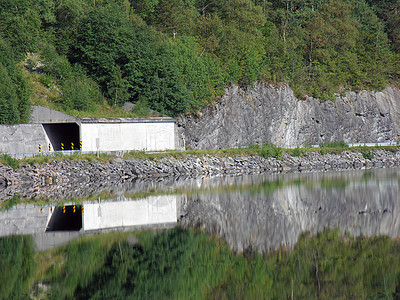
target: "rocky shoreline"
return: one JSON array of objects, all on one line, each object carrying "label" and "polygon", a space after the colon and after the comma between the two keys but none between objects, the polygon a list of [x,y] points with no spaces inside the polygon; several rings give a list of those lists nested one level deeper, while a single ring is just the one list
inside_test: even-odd
[{"label": "rocky shoreline", "polygon": [[339,154],[322,154],[318,151],[305,153],[297,157],[291,156],[285,153],[281,158],[265,158],[258,156],[233,156],[189,155],[178,158],[172,156],[151,160],[114,158],[108,163],[102,163],[97,161],[71,160],[54,160],[48,163],[23,166],[15,170],[9,167],[0,165],[0,201],[12,198],[15,194],[25,198],[49,198],[55,200],[85,197],[103,192],[114,191],[128,189],[127,186],[138,185],[148,186],[161,181],[175,181],[184,178],[192,178],[222,176],[233,176],[280,173],[367,169],[374,168],[387,168],[400,166],[400,151],[394,152],[381,149],[371,150],[373,158],[367,159],[359,152],[347,150]]}]

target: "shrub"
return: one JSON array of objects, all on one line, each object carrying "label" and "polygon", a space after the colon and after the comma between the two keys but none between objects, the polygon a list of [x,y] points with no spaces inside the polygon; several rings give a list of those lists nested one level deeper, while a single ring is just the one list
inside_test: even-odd
[{"label": "shrub", "polygon": [[349,148],[349,145],[343,141],[337,141],[333,142],[330,142],[322,143],[318,146],[320,146],[320,153],[323,155],[327,153],[335,153],[340,152],[345,149]]},{"label": "shrub", "polygon": [[294,148],[292,152],[292,156],[297,157],[302,156],[304,152],[304,150],[300,148]]},{"label": "shrub", "polygon": [[65,81],[63,85],[63,91],[62,102],[64,109],[69,110],[73,109],[89,111],[94,109],[96,103],[100,103],[102,100],[102,96],[98,86],[95,82],[84,75],[79,75]]},{"label": "shrub", "polygon": [[272,157],[276,158],[280,158],[282,155],[282,148],[276,146],[272,144],[265,143],[264,145],[263,143],[260,153],[260,155],[265,158]]},{"label": "shrub", "polygon": [[365,159],[372,160],[374,157],[374,152],[370,150],[367,146],[362,146],[358,148],[360,149],[359,150]]}]

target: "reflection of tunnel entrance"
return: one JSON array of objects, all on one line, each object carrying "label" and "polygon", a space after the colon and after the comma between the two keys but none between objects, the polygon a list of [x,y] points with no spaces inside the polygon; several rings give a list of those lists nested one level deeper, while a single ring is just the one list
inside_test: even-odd
[{"label": "reflection of tunnel entrance", "polygon": [[52,124],[43,124],[44,129],[51,143],[54,150],[57,151],[61,150],[61,143],[65,144],[64,145],[64,150],[71,150],[71,143],[75,144],[74,145],[74,149],[79,149],[79,126],[75,123],[56,123]]},{"label": "reflection of tunnel entrance", "polygon": [[55,207],[50,220],[46,229],[46,231],[77,231],[81,230],[82,226],[82,206],[75,205],[68,205],[70,206],[59,207]]}]

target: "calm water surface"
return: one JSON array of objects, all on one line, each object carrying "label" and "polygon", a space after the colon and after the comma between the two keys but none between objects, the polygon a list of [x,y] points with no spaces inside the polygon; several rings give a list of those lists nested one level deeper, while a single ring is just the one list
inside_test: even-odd
[{"label": "calm water surface", "polygon": [[[98,231],[117,230],[128,230],[145,227],[149,228],[171,227],[180,224],[185,227],[200,227],[209,232],[221,235],[235,252],[252,249],[264,252],[281,247],[293,247],[301,233],[308,232],[315,234],[326,228],[339,228],[341,232],[356,236],[386,235],[397,238],[400,234],[400,210],[399,189],[400,169],[377,169],[360,171],[230,177],[206,178],[191,180],[170,180],[165,182],[132,184],[123,188],[120,194],[116,193],[107,199],[100,197],[95,201],[78,204],[71,203],[64,208],[53,206],[38,207],[32,205],[16,207],[0,214],[0,235],[23,234],[35,234],[38,250],[45,249],[84,234]],[[139,193],[151,193],[152,196],[137,198]]]}]

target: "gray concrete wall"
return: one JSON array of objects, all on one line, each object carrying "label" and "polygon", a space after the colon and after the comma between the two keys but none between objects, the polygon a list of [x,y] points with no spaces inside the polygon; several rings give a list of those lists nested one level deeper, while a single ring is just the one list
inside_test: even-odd
[{"label": "gray concrete wall", "polygon": [[101,151],[101,152],[138,150],[155,151],[184,149],[184,143],[182,137],[179,133],[174,119],[167,117],[133,118],[103,119],[80,119],[55,110],[40,106],[32,106],[31,124],[5,125],[0,125],[0,153],[6,153],[12,155],[26,155],[39,154],[39,145],[41,145],[41,153],[51,152],[61,150],[61,143],[64,143],[64,150],[70,150],[73,141],[75,149],[79,149],[79,141],[82,141],[82,151],[87,152]]},{"label": "gray concrete wall", "polygon": [[8,154],[32,154],[39,153],[39,145],[40,143],[43,152],[48,152],[48,146],[49,140],[47,137],[42,125],[40,124],[19,124],[17,125],[0,125],[0,152]]},{"label": "gray concrete wall", "polygon": [[31,116],[31,123],[35,124],[50,123],[57,123],[74,122],[79,123],[80,119],[76,117],[63,113],[62,112],[45,107],[37,105],[33,105],[32,107]]},{"label": "gray concrete wall", "polygon": [[152,151],[173,150],[178,149],[176,133],[176,125],[173,119],[169,118],[165,120],[152,118],[153,119],[126,119],[104,120],[82,120],[80,127],[81,131],[82,151],[120,151],[141,150]]}]

